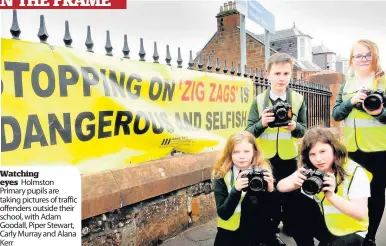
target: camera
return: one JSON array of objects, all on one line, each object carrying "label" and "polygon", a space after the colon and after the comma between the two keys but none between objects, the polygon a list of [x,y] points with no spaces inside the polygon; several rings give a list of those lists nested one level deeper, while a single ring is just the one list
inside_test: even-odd
[{"label": "camera", "polygon": [[323,180],[325,176],[328,176],[328,174],[322,170],[320,169],[315,170],[307,169],[301,173],[307,177],[307,178],[308,179],[303,182],[302,188],[305,193],[309,195],[314,195],[320,193],[322,189],[322,188],[326,186],[323,184]]},{"label": "camera", "polygon": [[248,187],[243,188],[242,190],[245,192],[249,191],[258,192],[263,192],[267,191],[268,187],[268,185],[267,181],[264,180],[264,172],[267,172],[267,170],[262,168],[253,168],[249,173],[245,174],[242,175],[242,178],[248,177]]},{"label": "camera", "polygon": [[292,108],[290,104],[283,102],[278,102],[273,106],[269,108],[268,107],[269,112],[273,112],[274,114],[275,119],[273,122],[269,122],[268,125],[270,127],[277,127],[286,126],[291,122],[292,118]]},{"label": "camera", "polygon": [[364,111],[363,106],[363,105],[370,111],[374,111],[380,108],[383,103],[384,108],[385,106],[386,108],[386,93],[379,89],[378,89],[374,91],[372,90],[368,90],[364,91],[367,96],[364,100],[362,106],[362,103],[360,102],[356,104],[356,108],[359,110],[360,110]]}]

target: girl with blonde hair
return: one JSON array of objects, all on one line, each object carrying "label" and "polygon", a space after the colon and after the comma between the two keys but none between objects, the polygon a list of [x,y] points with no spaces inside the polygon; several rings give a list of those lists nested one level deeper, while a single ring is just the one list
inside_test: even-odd
[{"label": "girl with blonde hair", "polygon": [[386,181],[385,177],[386,169],[384,162],[386,158],[386,111],[384,107],[386,83],[386,77],[384,72],[381,67],[378,47],[375,43],[369,40],[359,40],[353,46],[350,53],[349,68],[345,83],[342,85],[332,112],[332,116],[335,121],[344,121],[344,138],[349,157],[365,168],[374,175],[371,184],[371,196],[368,201],[369,213],[369,228],[363,246],[376,246],[375,238],[383,213],[385,205],[385,195]]},{"label": "girl with blonde hair", "polygon": [[[218,217],[218,230],[214,245],[229,246],[239,245],[244,246],[265,244],[274,246],[286,244],[277,244],[274,229],[271,225],[271,219],[269,211],[270,196],[274,190],[274,182],[270,165],[264,159],[263,154],[256,144],[256,138],[251,134],[247,132],[235,133],[229,137],[222,153],[214,167],[213,176],[214,192]],[[248,177],[252,173],[256,174]]]}]

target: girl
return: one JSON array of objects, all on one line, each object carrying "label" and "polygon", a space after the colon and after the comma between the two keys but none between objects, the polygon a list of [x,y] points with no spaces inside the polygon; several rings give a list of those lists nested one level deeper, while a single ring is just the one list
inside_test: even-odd
[{"label": "girl", "polygon": [[[218,218],[218,231],[216,236],[214,245],[225,246],[229,245],[233,246],[238,245],[260,245],[263,241],[270,245],[286,245],[275,241],[276,237],[273,229],[270,225],[271,219],[268,212],[270,194],[274,190],[272,173],[269,164],[264,159],[261,151],[256,144],[256,138],[251,134],[247,132],[242,132],[230,136],[223,151],[214,168],[214,192],[216,203]],[[265,168],[264,179],[266,183],[266,191],[253,192],[248,190],[249,182],[248,178],[243,176],[254,169],[258,171],[258,168]]]},{"label": "girl", "polygon": [[294,215],[297,219],[297,224],[293,236],[298,246],[307,246],[314,245],[314,237],[320,241],[320,246],[325,245],[342,245],[361,246],[364,237],[367,232],[368,223],[367,206],[367,200],[370,195],[370,181],[364,169],[359,165],[353,161],[347,158],[347,152],[345,148],[334,136],[328,129],[313,128],[306,133],[302,142],[300,161],[300,168],[290,176],[282,180],[278,183],[277,188],[280,192],[287,192],[301,188],[303,183],[307,178],[304,174],[305,170],[313,170],[320,169],[326,173],[323,178],[323,187],[321,192],[309,197],[302,191],[298,200],[299,208],[299,212]]},{"label": "girl", "polygon": [[[332,115],[333,119],[337,121],[344,121],[344,136],[345,142],[348,152],[349,158],[357,162],[373,174],[373,178],[371,182],[371,196],[368,201],[369,211],[369,228],[363,246],[375,246],[375,238],[383,213],[385,205],[386,169],[384,162],[386,158],[386,111],[382,105],[378,108],[374,110],[369,110],[363,100],[367,97],[366,92],[367,88],[373,90],[379,89],[384,93],[386,88],[386,78],[381,68],[379,53],[376,44],[368,40],[360,40],[353,45],[350,56],[349,65],[350,66],[349,73],[346,77],[346,82],[342,85],[333,110]],[[363,110],[358,109],[358,104],[362,106]]]}]

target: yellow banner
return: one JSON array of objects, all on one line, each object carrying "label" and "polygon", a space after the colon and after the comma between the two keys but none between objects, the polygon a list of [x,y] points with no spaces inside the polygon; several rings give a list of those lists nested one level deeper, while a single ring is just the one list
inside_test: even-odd
[{"label": "yellow banner", "polygon": [[174,150],[186,153],[194,153],[221,149],[230,134],[244,130],[253,96],[252,80],[241,77],[181,69],[164,65],[105,56],[58,46],[6,39],[2,39],[2,54],[1,58],[2,70],[2,117],[1,121],[2,133],[1,139],[2,165],[10,166],[29,165],[76,165],[82,173],[90,173],[161,158],[168,156]]}]

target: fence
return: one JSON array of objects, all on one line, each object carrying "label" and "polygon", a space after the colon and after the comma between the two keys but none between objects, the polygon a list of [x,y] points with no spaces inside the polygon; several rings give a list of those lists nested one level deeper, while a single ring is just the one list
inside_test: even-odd
[{"label": "fence", "polygon": [[[307,127],[321,126],[330,127],[330,101],[331,93],[328,86],[314,83],[305,80],[294,78],[289,82],[289,87],[303,95],[308,109]],[[268,79],[264,77],[264,70],[256,68],[254,74],[252,66],[248,75],[247,66],[243,75],[241,73],[240,64],[238,62],[237,71],[235,71],[234,61],[231,62],[230,70],[228,70],[227,60],[224,60],[224,65],[221,69],[219,58],[217,56],[214,71],[219,74],[222,73],[227,74],[228,72],[233,75],[248,77],[254,81],[254,94],[257,95],[270,86]],[[191,49],[187,69],[202,71],[204,66],[202,59],[201,53],[198,54],[197,65],[193,59]],[[17,11],[13,9],[13,16],[12,25],[10,31],[13,39],[19,39],[21,32],[18,24]],[[40,25],[38,35],[40,42],[47,43],[49,36],[45,26],[45,20],[43,14],[40,17]],[[72,40],[69,28],[69,22],[65,21],[65,34],[63,39],[65,46],[71,48]],[[87,26],[87,35],[85,43],[88,52],[93,52],[94,45],[91,34],[91,27]],[[113,56],[112,52],[113,48],[111,44],[109,31],[106,31],[106,39],[105,48],[107,56]],[[129,55],[130,51],[127,40],[127,35],[124,35],[124,42],[122,51],[123,55],[121,58],[130,59]],[[146,61],[146,52],[143,43],[143,38],[140,39],[139,61]],[[159,56],[156,42],[154,42],[153,57],[153,63],[159,63]],[[172,67],[169,45],[166,45],[166,64]],[[211,56],[209,54],[206,67],[209,73],[213,72]],[[183,68],[180,48],[178,48],[177,67]]]}]

